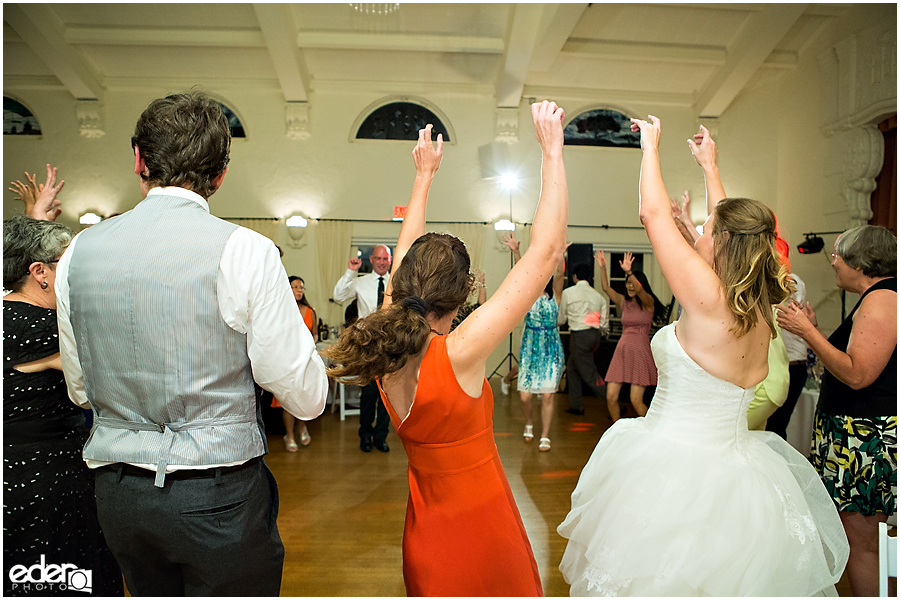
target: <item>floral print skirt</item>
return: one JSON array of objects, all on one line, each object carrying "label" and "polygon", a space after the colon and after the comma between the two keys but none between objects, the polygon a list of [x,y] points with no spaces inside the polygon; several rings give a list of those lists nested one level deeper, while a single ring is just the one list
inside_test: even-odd
[{"label": "floral print skirt", "polygon": [[867,517],[880,513],[890,516],[894,514],[897,490],[897,417],[855,417],[825,414],[817,410],[810,460],[820,475],[826,488],[831,495],[840,511],[859,512]]}]

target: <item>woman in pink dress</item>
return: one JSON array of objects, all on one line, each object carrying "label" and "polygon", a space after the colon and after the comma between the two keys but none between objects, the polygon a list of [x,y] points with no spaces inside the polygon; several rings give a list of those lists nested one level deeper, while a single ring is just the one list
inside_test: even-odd
[{"label": "woman in pink dress", "polygon": [[638,415],[643,417],[648,409],[642,401],[646,387],[657,384],[657,372],[650,346],[650,329],[654,321],[663,319],[664,307],[652,291],[644,273],[632,270],[633,254],[627,251],[620,265],[626,274],[626,295],[620,294],[609,285],[607,273],[607,261],[603,251],[596,251],[596,259],[600,266],[602,289],[619,310],[623,328],[622,335],[617,345],[606,376],[606,393],[608,409],[613,422],[621,418],[618,400],[623,383],[630,383],[630,400]]}]

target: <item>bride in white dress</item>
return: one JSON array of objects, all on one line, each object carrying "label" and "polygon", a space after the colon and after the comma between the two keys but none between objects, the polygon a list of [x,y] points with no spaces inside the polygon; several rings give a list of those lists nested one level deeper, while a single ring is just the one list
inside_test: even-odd
[{"label": "bride in white dress", "polygon": [[755,386],[767,376],[767,345],[774,331],[771,306],[789,298],[787,272],[775,254],[775,216],[766,205],[749,199],[726,199],[716,166],[716,148],[706,129],[688,143],[706,178],[709,217],[694,249],[683,239],[673,220],[659,162],[660,121],[651,115],[649,122],[634,119],[632,129],[641,132],[640,216],[664,275],[684,310],[679,321],[658,331],[651,344],[659,375],[656,393],[646,417],[617,421],[602,437],[584,469],[572,497],[572,509],[557,531],[569,540],[560,568],[574,596],[595,595],[664,596],[784,596],[833,595],[850,551],[836,508],[809,462],[776,434],[748,430],[747,411]]}]

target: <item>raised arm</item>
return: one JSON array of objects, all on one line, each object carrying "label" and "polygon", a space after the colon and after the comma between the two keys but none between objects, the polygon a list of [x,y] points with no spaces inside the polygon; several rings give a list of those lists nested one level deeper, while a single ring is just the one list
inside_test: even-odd
[{"label": "raised arm", "polygon": [[568,195],[563,158],[563,129],[564,111],[552,102],[545,101],[531,105],[536,136],[542,149],[541,194],[533,224],[530,246],[488,301],[472,313],[448,338],[448,351],[454,368],[472,374],[480,370],[483,378],[484,363],[493,351],[513,330],[540,295],[564,255],[568,212]]},{"label": "raised arm", "polygon": [[22,200],[25,205],[25,214],[35,219],[54,221],[61,214],[60,201],[56,198],[58,193],[63,188],[65,181],[61,180],[57,185],[56,181],[57,169],[46,164],[47,171],[46,182],[42,184],[36,184],[36,174],[25,173],[27,184],[17,180],[11,183],[9,190],[19,195],[15,199]]},{"label": "raised arm", "polygon": [[[443,138],[442,134],[438,134],[436,147],[432,140],[432,125],[428,124],[425,128],[419,131],[419,139],[412,153],[416,170],[416,174],[411,195],[401,227],[393,262],[392,274],[397,272],[407,252],[414,242],[425,233],[427,196],[435,174],[439,168],[442,157]],[[389,280],[385,293],[382,309],[391,304],[390,294],[393,286]]]},{"label": "raised arm", "polygon": [[478,287],[477,300],[477,306],[481,306],[486,302],[487,298],[485,280],[485,275],[483,271],[476,269],[475,271],[476,279]]},{"label": "raised arm", "polygon": [[690,201],[689,192],[686,190],[683,195],[681,204],[675,197],[670,199],[673,215],[676,225],[683,236],[688,243],[693,246],[700,236],[693,224],[689,215],[689,209]]},{"label": "raised arm", "polygon": [[623,295],[614,290],[609,284],[607,272],[607,260],[604,251],[599,250],[595,252],[595,258],[600,268],[600,279],[601,287],[606,294],[614,304],[621,307],[624,299]]},{"label": "raised arm", "polygon": [[674,294],[686,311],[703,311],[722,299],[721,282],[706,261],[691,247],[678,230],[671,213],[670,201],[661,175],[659,153],[661,125],[658,118],[651,116],[649,121],[633,119],[632,130],[640,130],[643,153],[640,180],[640,217],[664,275]]},{"label": "raised arm", "polygon": [[516,240],[513,233],[505,233],[501,244],[508,246],[513,254],[514,264],[517,264],[521,258],[520,246],[520,242]]},{"label": "raised arm", "polygon": [[703,171],[706,187],[707,210],[708,218],[704,227],[709,227],[711,232],[714,222],[714,210],[717,204],[726,197],[717,166],[717,147],[706,126],[700,125],[700,133],[694,135],[693,139],[688,141],[692,154]]}]

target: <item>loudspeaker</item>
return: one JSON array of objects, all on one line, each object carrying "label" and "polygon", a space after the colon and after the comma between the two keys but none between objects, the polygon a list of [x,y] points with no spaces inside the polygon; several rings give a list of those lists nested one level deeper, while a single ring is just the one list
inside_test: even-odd
[{"label": "loudspeaker", "polygon": [[479,160],[481,175],[482,179],[487,179],[496,178],[511,170],[509,154],[509,145],[504,143],[493,142],[479,147]]},{"label": "loudspeaker", "polygon": [[[574,243],[568,247],[568,259],[566,265],[565,278],[567,287],[575,284],[572,278],[572,270],[574,266],[580,263],[586,263],[592,266],[591,271],[593,274],[593,244],[589,243]],[[589,281],[591,286],[593,286],[593,275]]]}]

